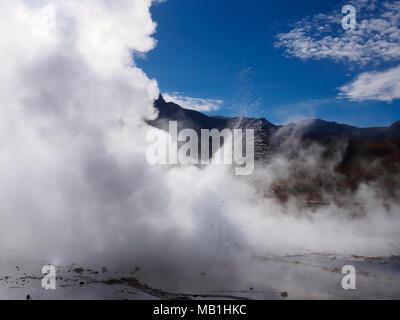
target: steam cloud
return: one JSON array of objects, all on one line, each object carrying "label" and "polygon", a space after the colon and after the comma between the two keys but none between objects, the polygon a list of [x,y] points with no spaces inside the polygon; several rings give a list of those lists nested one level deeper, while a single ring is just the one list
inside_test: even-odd
[{"label": "steam cloud", "polygon": [[[166,272],[172,280],[205,270],[224,284],[230,279],[238,279],[256,270],[251,266],[253,256],[311,251],[353,254],[385,255],[392,252],[391,244],[399,244],[399,206],[394,203],[387,206],[373,187],[364,184],[353,196],[367,212],[360,219],[351,218],[352,208],[344,208],[333,204],[310,212],[293,199],[284,205],[262,192],[279,179],[290,176],[300,166],[308,166],[318,171],[318,152],[305,152],[302,159],[292,162],[283,156],[278,156],[251,177],[243,179],[231,175],[229,168],[212,166],[202,169],[191,167],[170,168],[149,166],[146,160],[145,134],[149,128],[142,119],[156,117],[152,104],[159,93],[156,81],[149,79],[143,71],[136,67],[132,56],[152,50],[157,42],[151,37],[157,27],[150,15],[151,0],[64,0],[44,1],[2,0],[0,4],[0,137],[0,248],[2,256],[11,254],[15,257],[33,257],[58,264],[79,263],[112,264],[122,266],[139,265],[150,273]],[[53,11],[55,19],[55,28],[50,24]]]}]

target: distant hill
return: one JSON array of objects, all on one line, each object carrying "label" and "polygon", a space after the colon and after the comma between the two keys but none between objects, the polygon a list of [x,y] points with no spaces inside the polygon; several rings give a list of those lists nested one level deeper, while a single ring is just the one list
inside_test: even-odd
[{"label": "distant hill", "polygon": [[[395,140],[400,140],[400,121],[395,123],[389,127],[382,127],[362,128],[334,122],[330,122],[319,119],[313,119],[301,121],[283,126],[273,124],[264,118],[259,118],[233,117],[233,118],[217,116],[217,117],[208,116],[200,112],[185,109],[172,102],[166,102],[161,94],[154,104],[154,107],[158,110],[159,114],[157,120],[147,121],[150,125],[168,131],[169,121],[173,120],[178,122],[178,129],[191,128],[198,132],[202,129],[216,129],[221,130],[225,128],[236,129],[255,129],[256,155],[256,159],[263,159],[271,151],[276,151],[289,141],[294,141],[298,146],[301,141],[308,144],[315,142],[326,146],[337,141],[347,142],[350,146],[355,143],[368,149],[367,145],[371,142],[377,144],[382,143],[387,145],[388,141]],[[367,150],[362,150],[363,155]]]},{"label": "distant hill", "polygon": [[[174,120],[178,122],[178,129],[191,128],[198,132],[202,129],[255,129],[255,159],[260,163],[269,161],[275,154],[280,154],[289,159],[295,164],[289,180],[282,180],[273,192],[278,196],[282,190],[339,190],[356,189],[361,182],[380,182],[387,192],[397,197],[397,190],[400,190],[400,143],[400,121],[388,127],[359,128],[354,126],[316,119],[306,120],[282,126],[273,124],[263,118],[249,118],[241,117],[233,118],[208,116],[199,112],[185,109],[174,103],[165,101],[161,95],[153,104],[159,113],[157,120],[148,120],[149,125],[168,131],[169,121]],[[316,164],[311,169],[305,165],[304,154],[317,158]]]},{"label": "distant hill", "polygon": [[254,129],[259,133],[261,132],[266,136],[276,135],[276,137],[286,138],[292,136],[315,139],[338,137],[357,138],[394,139],[400,139],[400,121],[395,123],[389,127],[357,128],[358,127],[332,122],[325,121],[320,119],[311,119],[289,124],[284,126],[275,125],[263,118],[250,118],[240,117],[232,118],[219,116],[211,117],[197,111],[185,109],[172,102],[166,102],[161,94],[154,104],[159,113],[158,119],[149,122],[152,126],[167,130],[168,128],[168,121],[173,120],[178,121],[180,128],[191,128],[197,131],[201,129],[211,129],[215,128],[221,130],[225,128]]}]

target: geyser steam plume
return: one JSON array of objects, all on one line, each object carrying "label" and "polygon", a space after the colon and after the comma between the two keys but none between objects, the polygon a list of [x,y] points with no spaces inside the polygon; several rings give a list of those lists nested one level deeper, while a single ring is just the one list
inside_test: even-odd
[{"label": "geyser steam plume", "polygon": [[[142,119],[156,117],[152,104],[159,94],[156,81],[149,79],[143,71],[136,67],[133,58],[138,53],[144,53],[154,48],[156,41],[151,37],[156,28],[149,11],[151,0],[64,0],[44,1],[2,0],[0,4],[0,135],[0,248],[2,256],[12,255],[16,259],[40,259],[57,264],[92,263],[128,266],[132,263],[139,264],[150,272],[167,271],[171,277],[204,270],[223,281],[229,277],[240,278],[253,271],[249,266],[252,257],[310,250],[353,254],[386,255],[394,250],[391,245],[399,242],[399,204],[384,205],[377,191],[364,184],[354,196],[367,211],[363,218],[351,219],[350,209],[329,205],[312,213],[292,202],[284,206],[273,199],[265,197],[257,188],[258,181],[271,185],[278,174],[289,174],[297,164],[279,157],[247,180],[230,175],[229,168],[212,166],[202,169],[191,166],[175,168],[148,166],[145,137],[148,127]],[[314,163],[315,155],[307,155],[308,164]]]}]

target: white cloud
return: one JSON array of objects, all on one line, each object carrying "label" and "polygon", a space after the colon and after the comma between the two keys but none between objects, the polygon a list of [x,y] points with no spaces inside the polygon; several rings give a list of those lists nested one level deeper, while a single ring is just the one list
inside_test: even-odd
[{"label": "white cloud", "polygon": [[340,96],[356,101],[373,100],[391,102],[396,99],[400,99],[400,66],[381,72],[368,72],[360,74],[354,81],[340,88]]},{"label": "white cloud", "polygon": [[173,102],[177,104],[186,109],[194,110],[202,112],[206,112],[215,111],[219,110],[223,102],[222,100],[202,98],[194,98],[180,95],[180,94],[176,92],[171,94],[167,93],[163,94],[164,99],[168,102]]},{"label": "white cloud", "polygon": [[298,21],[290,32],[277,34],[278,40],[274,47],[285,49],[285,54],[303,59],[331,59],[338,62],[354,63],[359,65],[376,64],[385,61],[400,60],[400,1],[356,0],[345,2],[355,6],[357,10],[357,30],[342,30],[341,21],[344,16],[341,12],[341,6],[327,14],[323,13]]},{"label": "white cloud", "polygon": [[[285,55],[297,57],[304,60],[309,59],[319,60],[324,59],[330,59],[336,62],[343,62],[362,67],[369,65],[376,66],[384,62],[397,63],[400,59],[400,1],[354,0],[347,3],[355,6],[357,10],[357,30],[342,30],[341,20],[344,16],[339,9],[328,14],[322,13],[302,20],[296,23],[294,28],[287,33],[278,34],[278,42],[274,45],[278,48],[285,48]],[[339,96],[347,98],[354,101],[373,100],[390,102],[400,97],[399,91],[399,67],[384,71],[369,72],[360,74],[353,82],[341,87]]]}]

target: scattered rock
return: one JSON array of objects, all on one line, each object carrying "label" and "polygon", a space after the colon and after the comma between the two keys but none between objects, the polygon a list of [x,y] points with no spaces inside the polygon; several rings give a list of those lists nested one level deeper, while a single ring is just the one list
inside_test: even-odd
[{"label": "scattered rock", "polygon": [[84,269],[82,268],[76,268],[72,270],[75,271],[73,272],[80,274],[84,272]]}]

